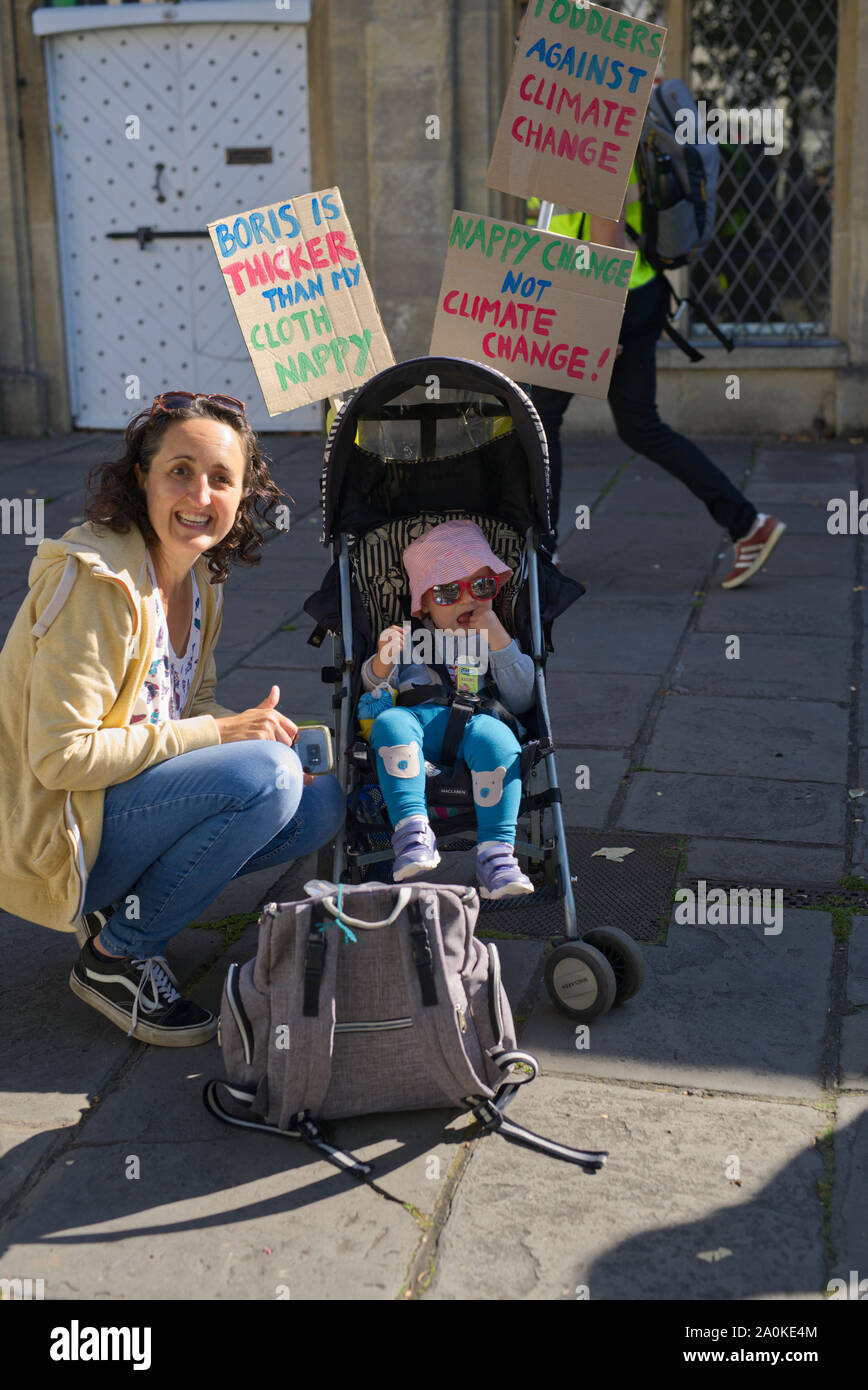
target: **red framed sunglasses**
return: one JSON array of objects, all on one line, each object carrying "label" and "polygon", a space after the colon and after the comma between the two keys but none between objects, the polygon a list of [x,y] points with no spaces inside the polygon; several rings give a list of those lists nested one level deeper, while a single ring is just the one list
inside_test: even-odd
[{"label": "red framed sunglasses", "polygon": [[190,403],[198,399],[205,399],[214,403],[223,408],[241,415],[245,415],[245,403],[228,395],[218,394],[196,393],[180,390],[172,390],[157,395],[154,399],[151,412],[151,417],[158,409],[169,413],[189,407]]},{"label": "red framed sunglasses", "polygon": [[503,575],[493,576],[485,576],[470,580],[448,582],[433,586],[430,591],[435,604],[443,606],[450,606],[458,603],[464,593],[469,590],[472,596],[480,601],[492,599],[497,595]]}]

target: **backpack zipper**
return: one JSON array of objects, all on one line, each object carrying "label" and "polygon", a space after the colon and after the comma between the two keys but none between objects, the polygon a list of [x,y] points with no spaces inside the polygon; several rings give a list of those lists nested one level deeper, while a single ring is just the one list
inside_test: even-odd
[{"label": "backpack zipper", "polygon": [[336,1023],[334,1027],[334,1032],[364,1032],[412,1027],[413,1023],[412,1017],[388,1020]]}]

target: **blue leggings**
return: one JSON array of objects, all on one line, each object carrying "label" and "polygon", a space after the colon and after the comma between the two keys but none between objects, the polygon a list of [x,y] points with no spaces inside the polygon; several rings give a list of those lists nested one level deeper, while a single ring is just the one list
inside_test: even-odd
[{"label": "blue leggings", "polygon": [[[425,796],[425,759],[438,763],[451,708],[442,705],[425,703],[412,707],[396,706],[379,714],[373,724],[369,743],[375,749],[378,779],[393,826],[407,816],[428,814]],[[457,751],[471,772],[479,842],[496,841],[513,845],[521,796],[520,744],[506,724],[491,715],[480,713],[470,717]]]}]

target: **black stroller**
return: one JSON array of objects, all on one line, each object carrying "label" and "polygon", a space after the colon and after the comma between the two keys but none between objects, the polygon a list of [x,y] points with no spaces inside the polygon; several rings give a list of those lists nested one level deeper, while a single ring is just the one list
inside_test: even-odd
[{"label": "black stroller", "polygon": [[[387,369],[358,389],[339,409],[327,438],[322,479],[323,543],[332,547],[333,562],[319,590],[303,606],[318,625],[308,641],[319,647],[327,634],[334,638],[334,665],[323,668],[323,680],[335,686],[335,769],[348,800],[345,833],[318,863],[319,876],[335,882],[390,876],[391,828],[378,786],[373,756],[356,723],[363,662],[374,652],[380,631],[409,620],[409,593],[401,556],[408,543],[443,521],[468,517],[480,527],[493,551],[514,571],[494,601],[497,616],[535,663],[535,706],[520,717],[528,732],[522,742],[522,797],[514,852],[523,870],[535,881],[536,897],[482,902],[483,910],[508,910],[546,896],[563,900],[566,936],[546,958],[546,986],[556,1007],[576,1021],[588,1021],[635,993],[641,985],[644,961],[632,938],[616,928],[600,927],[579,939],[551,734],[544,673],[553,620],[585,592],[581,584],[557,570],[551,560],[550,488],[547,445],[541,422],[528,396],[507,376],[470,360],[426,356]],[[469,848],[476,826],[470,771],[454,757],[460,734],[425,777],[429,817],[439,847]]]}]

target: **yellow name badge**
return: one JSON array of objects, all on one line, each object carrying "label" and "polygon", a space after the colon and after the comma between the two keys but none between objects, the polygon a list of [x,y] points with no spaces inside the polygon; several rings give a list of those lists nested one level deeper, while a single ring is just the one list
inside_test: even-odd
[{"label": "yellow name badge", "polygon": [[479,667],[464,665],[458,665],[456,669],[456,688],[458,692],[473,693],[479,693]]}]

